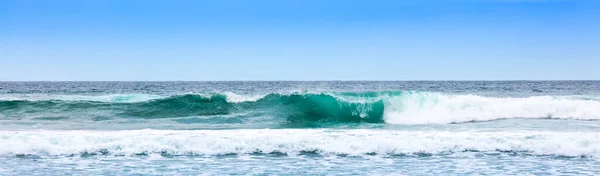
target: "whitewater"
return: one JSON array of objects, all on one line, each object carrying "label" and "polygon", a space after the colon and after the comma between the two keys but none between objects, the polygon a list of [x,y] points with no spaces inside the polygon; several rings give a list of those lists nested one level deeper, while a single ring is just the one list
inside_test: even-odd
[{"label": "whitewater", "polygon": [[306,130],[290,129],[273,130],[265,129],[239,130],[196,130],[192,131],[154,130],[107,131],[0,131],[0,142],[9,147],[0,149],[0,155],[8,156],[15,155],[56,156],[91,155],[131,156],[151,154],[174,155],[207,155],[282,154],[295,156],[305,153],[311,153],[325,155],[348,155],[352,156],[373,155],[385,156],[394,155],[447,155],[459,152],[483,152],[487,154],[502,153],[517,153],[527,155],[554,155],[568,157],[600,157],[600,134],[592,132],[471,132],[408,131],[368,130],[363,129],[345,130],[315,129]]},{"label": "whitewater", "polygon": [[539,175],[599,175],[600,169],[600,81],[467,81],[357,82],[0,82],[0,175],[19,175],[29,173],[36,175],[74,174],[79,175],[196,175],[200,173],[211,175],[227,174],[274,175],[321,175],[325,173],[343,174],[384,175],[399,173],[407,175],[497,175],[516,174]]}]

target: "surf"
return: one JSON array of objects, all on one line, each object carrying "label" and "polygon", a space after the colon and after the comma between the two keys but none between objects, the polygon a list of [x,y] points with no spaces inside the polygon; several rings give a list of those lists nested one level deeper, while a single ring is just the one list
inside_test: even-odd
[{"label": "surf", "polygon": [[116,156],[131,156],[153,154],[176,155],[206,155],[210,156],[225,155],[271,154],[298,155],[305,153],[313,153],[321,155],[365,156],[372,155],[386,156],[395,155],[445,155],[468,152],[475,153],[511,153],[527,155],[545,155],[575,157],[600,157],[600,135],[595,132],[547,132],[543,131],[497,132],[481,132],[465,131],[461,132],[431,131],[370,130],[366,129],[343,130],[315,129],[249,129],[227,130],[147,130],[96,131],[72,130],[0,131],[0,142],[4,147],[0,148],[0,156],[38,156],[42,157],[69,156],[107,155]]},{"label": "surf", "polygon": [[474,95],[457,95],[432,92],[400,91],[381,91],[379,92],[307,92],[273,93],[254,95],[245,95],[228,92],[216,93],[169,95],[126,94],[104,95],[4,95],[0,97],[0,118],[7,120],[16,119],[81,120],[98,121],[120,119],[174,119],[188,117],[201,117],[205,120],[189,123],[225,123],[227,117],[236,117],[235,123],[255,123],[257,118],[282,124],[292,124],[307,125],[325,123],[376,123],[399,124],[434,124],[459,123],[519,118],[564,119],[587,120],[600,120],[600,102],[596,96],[542,96],[520,97],[489,97]]}]

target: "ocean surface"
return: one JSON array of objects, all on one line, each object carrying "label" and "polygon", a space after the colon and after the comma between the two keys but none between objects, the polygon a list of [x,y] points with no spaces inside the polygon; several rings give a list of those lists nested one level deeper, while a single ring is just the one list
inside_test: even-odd
[{"label": "ocean surface", "polygon": [[600,175],[600,81],[438,81],[388,82],[350,82],[0,82],[0,175]]}]

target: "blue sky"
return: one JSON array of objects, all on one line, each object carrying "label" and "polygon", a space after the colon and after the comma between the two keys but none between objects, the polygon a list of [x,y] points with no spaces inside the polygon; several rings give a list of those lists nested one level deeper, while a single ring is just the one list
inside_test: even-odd
[{"label": "blue sky", "polygon": [[531,80],[600,79],[600,4],[592,0],[452,0],[427,1],[405,0],[381,0],[359,1],[354,0],[250,1],[225,0],[215,1],[185,1],[132,0],[128,1],[94,0],[87,1],[75,0],[38,1],[32,0],[2,0],[0,4],[0,80],[9,81],[51,80],[55,81],[84,80],[94,81],[99,80],[260,80]]}]

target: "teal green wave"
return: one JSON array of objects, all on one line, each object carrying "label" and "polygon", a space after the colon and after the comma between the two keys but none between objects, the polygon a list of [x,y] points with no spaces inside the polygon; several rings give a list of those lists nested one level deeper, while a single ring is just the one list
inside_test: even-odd
[{"label": "teal green wave", "polygon": [[114,102],[49,100],[35,101],[22,100],[0,101],[0,113],[6,118],[23,118],[27,116],[36,116],[37,119],[52,120],[85,119],[100,120],[128,118],[141,119],[161,119],[166,118],[216,116],[222,118],[208,118],[201,121],[201,123],[219,123],[233,120],[221,116],[240,114],[250,114],[246,116],[235,116],[235,118],[242,118],[241,122],[257,116],[275,118],[284,123],[331,122],[352,122],[383,123],[384,103],[378,96],[397,94],[392,92],[384,93],[365,92],[367,93],[342,93],[338,95],[350,98],[360,98],[366,101],[349,101],[332,94],[319,93],[313,94],[269,94],[255,101],[233,102],[227,101],[227,96],[222,94],[215,94],[211,96],[204,96],[192,94],[178,95],[165,98],[139,102],[124,103]]}]

